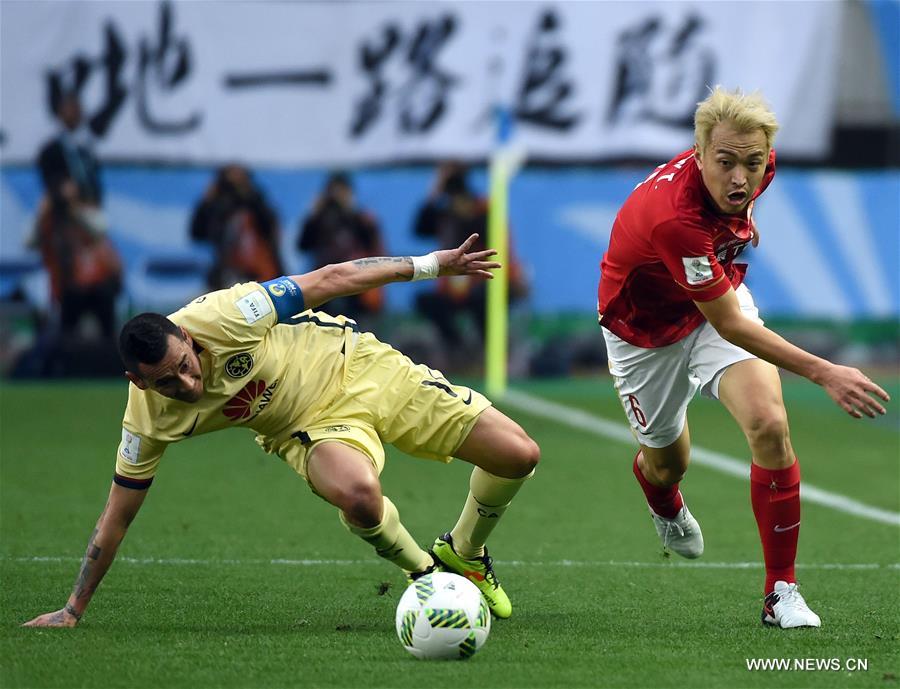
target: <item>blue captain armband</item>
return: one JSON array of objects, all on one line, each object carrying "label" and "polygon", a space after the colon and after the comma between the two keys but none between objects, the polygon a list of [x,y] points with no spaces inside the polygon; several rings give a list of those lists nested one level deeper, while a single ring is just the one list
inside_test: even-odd
[{"label": "blue captain armband", "polygon": [[272,280],[260,283],[266,291],[274,304],[279,323],[286,323],[291,322],[291,317],[305,310],[305,305],[302,291],[296,283],[285,275]]}]

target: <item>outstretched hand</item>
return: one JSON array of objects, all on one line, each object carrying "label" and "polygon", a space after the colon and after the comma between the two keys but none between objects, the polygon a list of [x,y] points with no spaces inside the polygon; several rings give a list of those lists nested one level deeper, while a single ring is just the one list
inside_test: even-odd
[{"label": "outstretched hand", "polygon": [[79,619],[64,608],[57,611],[44,614],[37,617],[23,624],[24,627],[49,627],[53,628],[66,627],[75,627]]},{"label": "outstretched hand", "polygon": [[856,418],[861,418],[863,414],[871,418],[885,414],[885,409],[874,397],[879,397],[885,401],[891,401],[888,393],[855,368],[837,365],[833,365],[821,382],[826,391],[835,402],[850,415]]},{"label": "outstretched hand", "polygon": [[439,275],[475,275],[490,279],[494,277],[490,271],[501,267],[501,263],[485,260],[498,253],[491,249],[467,253],[480,236],[476,233],[471,235],[456,249],[441,250],[434,252],[438,259],[439,265]]}]

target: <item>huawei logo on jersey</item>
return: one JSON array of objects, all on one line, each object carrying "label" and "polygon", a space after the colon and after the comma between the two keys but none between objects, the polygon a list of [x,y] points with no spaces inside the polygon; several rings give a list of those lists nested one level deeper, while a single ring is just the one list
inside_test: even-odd
[{"label": "huawei logo on jersey", "polygon": [[234,396],[225,403],[223,410],[223,414],[233,421],[252,420],[270,403],[279,382],[278,379],[268,386],[264,380],[249,382]]},{"label": "huawei logo on jersey", "polygon": [[251,416],[251,409],[255,401],[263,395],[266,390],[266,381],[249,381],[239,393],[226,402],[223,411],[224,415],[233,420],[245,419]]}]

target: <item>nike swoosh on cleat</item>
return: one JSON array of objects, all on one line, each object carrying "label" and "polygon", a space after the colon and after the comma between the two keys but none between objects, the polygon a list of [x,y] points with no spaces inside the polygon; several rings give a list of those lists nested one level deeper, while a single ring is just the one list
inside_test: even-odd
[{"label": "nike swoosh on cleat", "polygon": [[199,417],[199,413],[198,413],[195,418],[193,423],[189,429],[185,432],[182,433],[183,436],[188,437],[192,434],[196,427]]},{"label": "nike swoosh on cleat", "polygon": [[775,532],[780,533],[788,531],[795,528],[799,527],[801,522],[799,521],[791,526],[783,527],[779,525],[774,526],[773,528]]}]

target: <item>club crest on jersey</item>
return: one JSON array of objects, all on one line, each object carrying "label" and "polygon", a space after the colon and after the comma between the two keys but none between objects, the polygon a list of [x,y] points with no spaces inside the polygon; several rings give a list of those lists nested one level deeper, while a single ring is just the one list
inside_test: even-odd
[{"label": "club crest on jersey", "polygon": [[251,354],[245,352],[234,355],[228,359],[225,365],[225,370],[228,375],[233,378],[240,378],[246,376],[253,369],[253,358]]}]

